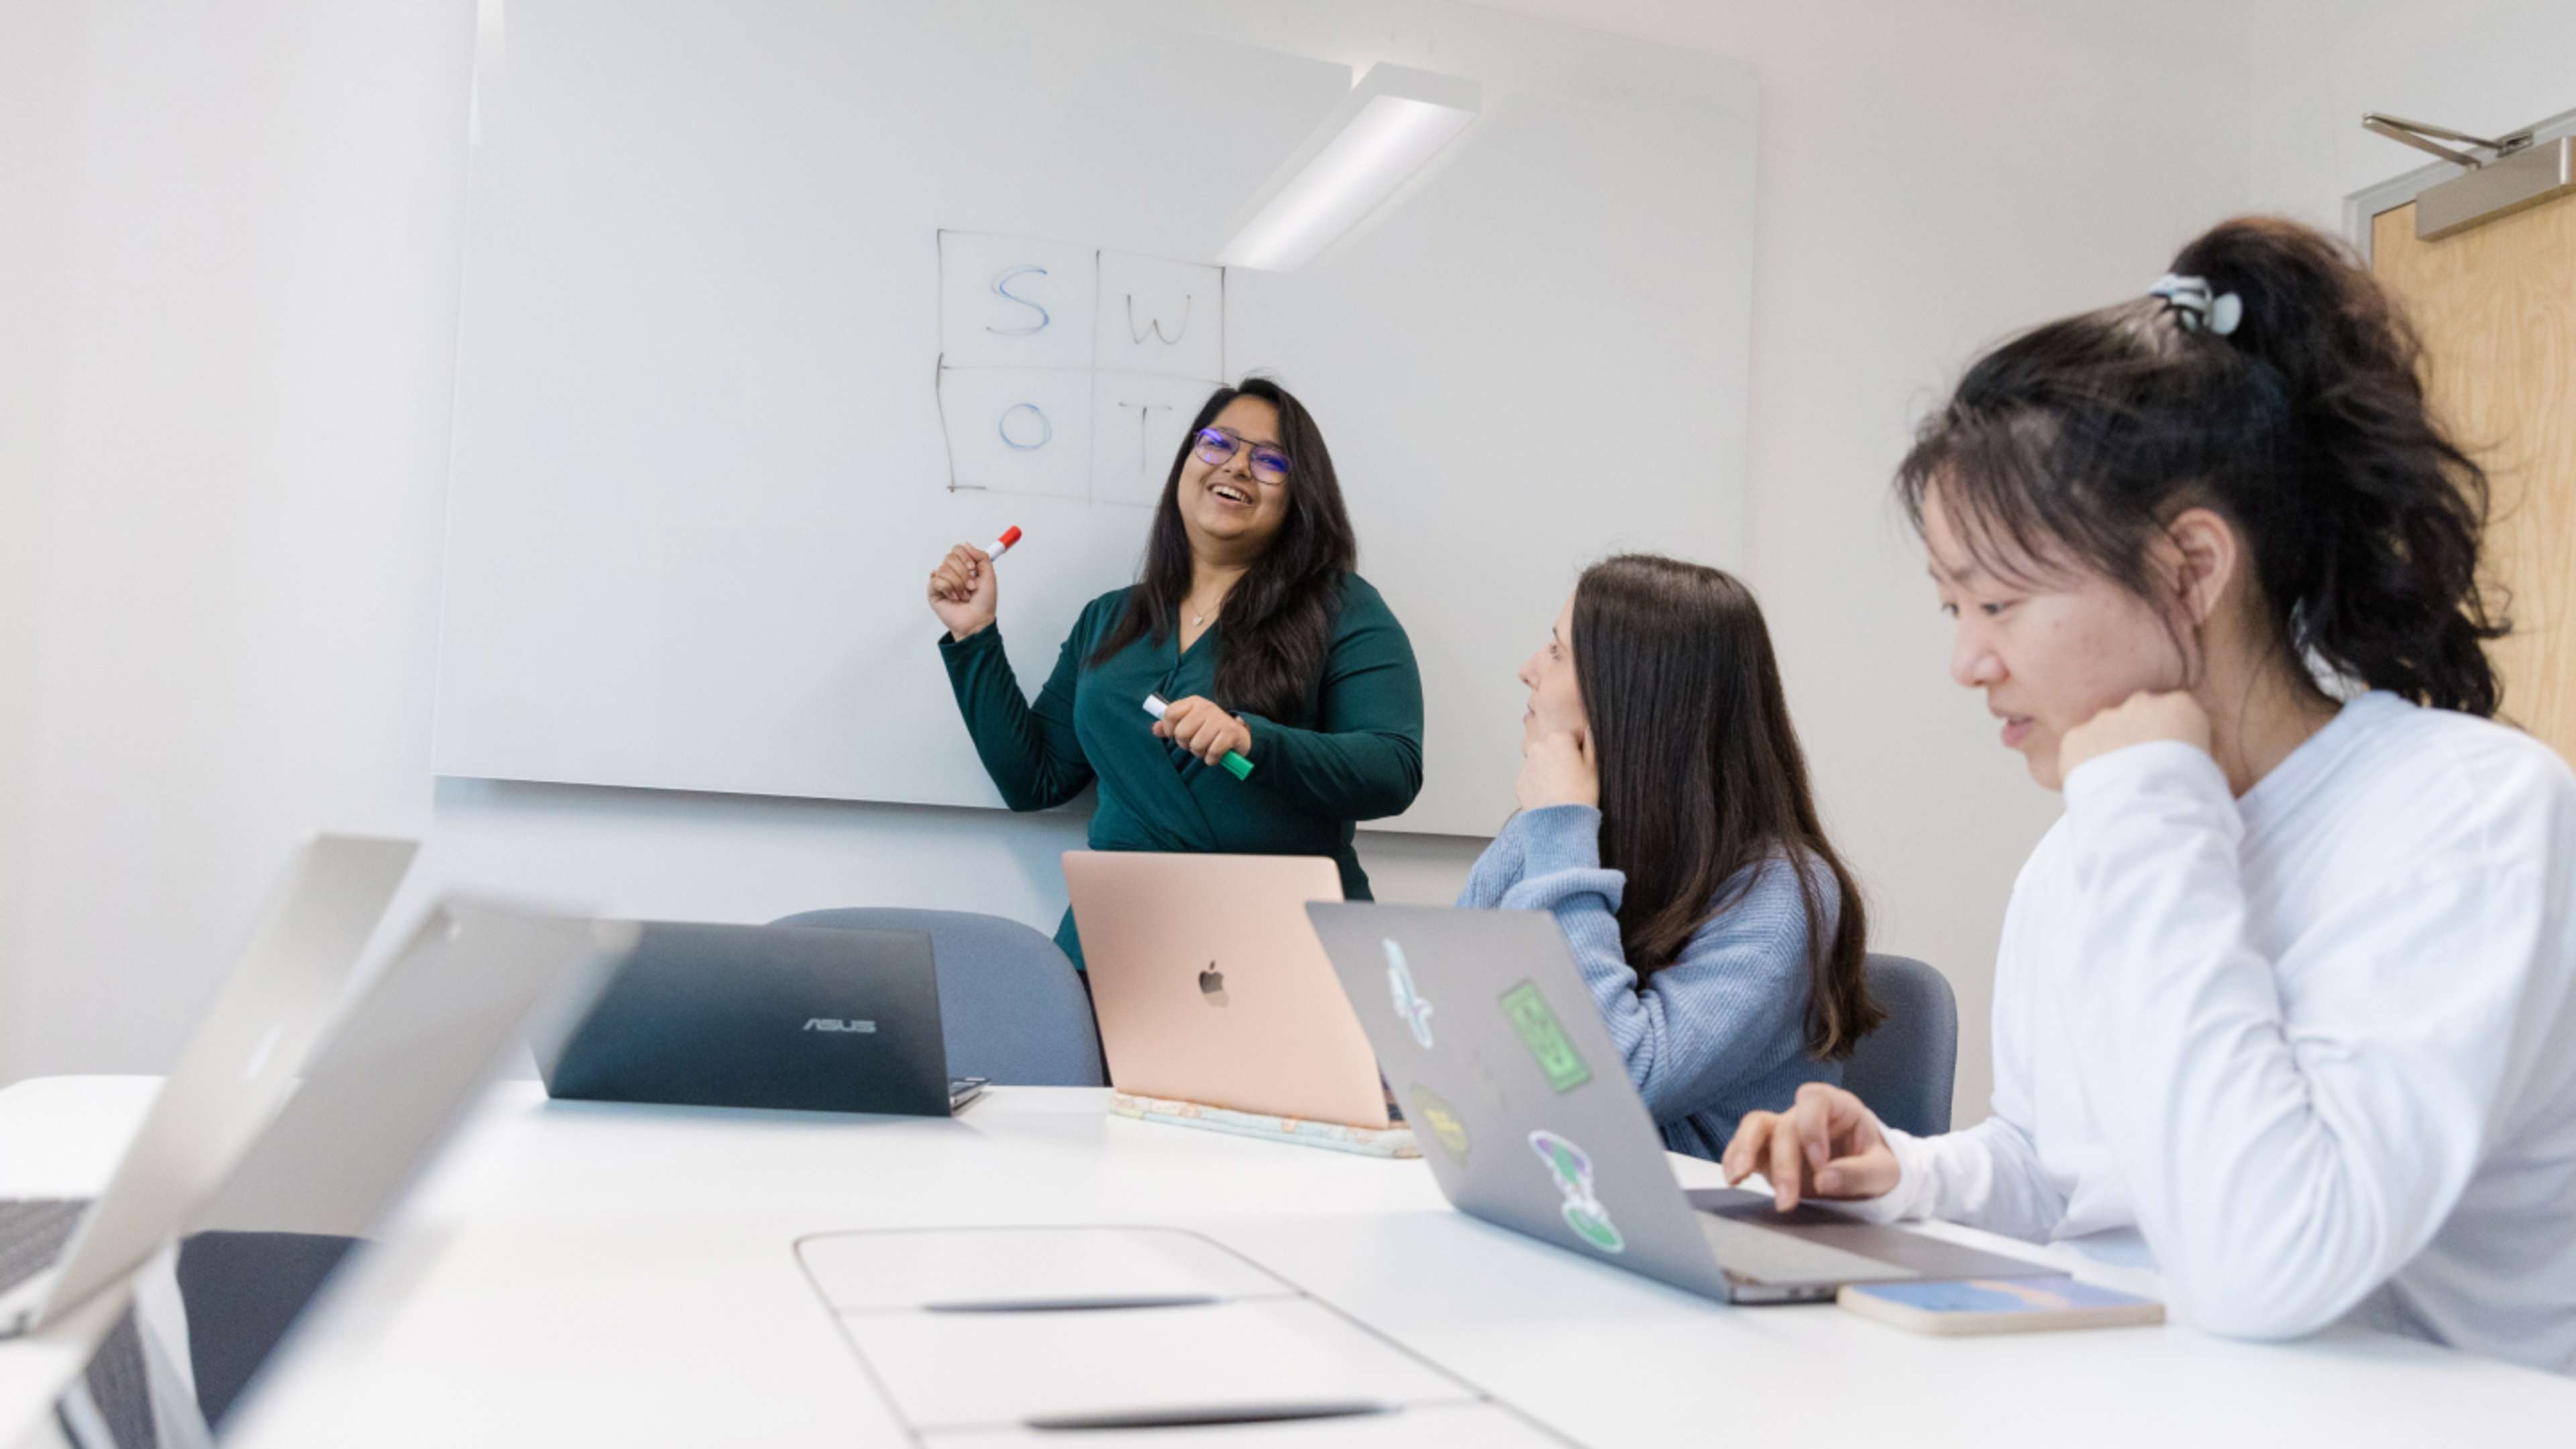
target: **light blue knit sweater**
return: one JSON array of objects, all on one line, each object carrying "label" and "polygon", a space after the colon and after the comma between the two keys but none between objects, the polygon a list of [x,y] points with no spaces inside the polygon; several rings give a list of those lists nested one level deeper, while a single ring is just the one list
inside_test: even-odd
[{"label": "light blue knit sweater", "polygon": [[[1623,874],[1600,865],[1598,810],[1566,804],[1517,813],[1475,865],[1459,906],[1549,911],[1556,918],[1637,1088],[1671,1149],[1715,1160],[1746,1111],[1782,1109],[1807,1080],[1840,1083],[1840,1065],[1807,1056],[1802,1023],[1808,1002],[1805,917],[1801,894],[1783,855],[1744,869],[1760,873],[1743,896],[1696,931],[1678,960],[1641,982],[1625,959],[1616,912],[1625,883]],[[1830,872],[1819,871],[1830,916],[1840,908]],[[1733,877],[1719,891],[1722,900],[1741,883]]]}]

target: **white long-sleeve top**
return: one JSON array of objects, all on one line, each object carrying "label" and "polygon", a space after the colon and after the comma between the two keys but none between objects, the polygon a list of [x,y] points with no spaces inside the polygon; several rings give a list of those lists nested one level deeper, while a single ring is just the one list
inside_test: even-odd
[{"label": "white long-sleeve top", "polygon": [[2138,745],[2086,762],[2066,779],[2066,812],[2024,866],[2007,913],[1996,978],[1994,1115],[1967,1130],[1921,1140],[1886,1128],[1902,1171],[1898,1188],[1861,1208],[1875,1218],[1938,1216],[2041,1241],[2086,1238],[2113,1257],[2142,1237],[2177,1308],[2209,1331],[2255,1337],[2296,1336],[2345,1317],[2555,1372],[2576,1372],[2576,778],[2549,748],[2510,728],[2373,693],[2354,701],[2240,799],[2207,753],[2175,741]]}]

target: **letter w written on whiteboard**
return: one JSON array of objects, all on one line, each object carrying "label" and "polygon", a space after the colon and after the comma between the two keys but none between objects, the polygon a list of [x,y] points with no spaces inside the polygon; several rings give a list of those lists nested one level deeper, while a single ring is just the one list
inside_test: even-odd
[{"label": "letter w written on whiteboard", "polygon": [[1139,329],[1136,318],[1136,298],[1131,292],[1125,299],[1128,329],[1132,341],[1140,346],[1149,335],[1165,346],[1177,346],[1186,336],[1194,297],[1184,296],[1180,321],[1171,335],[1165,337],[1161,318],[1149,313],[1145,329]]}]

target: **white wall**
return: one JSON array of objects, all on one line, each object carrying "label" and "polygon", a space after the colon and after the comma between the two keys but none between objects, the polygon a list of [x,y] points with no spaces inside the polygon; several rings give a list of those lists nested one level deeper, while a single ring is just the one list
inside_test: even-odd
[{"label": "white wall", "polygon": [[[1061,901],[1051,859],[1080,838],[1077,820],[946,810],[429,782],[425,764],[471,7],[256,0],[219,8],[86,0],[73,20],[11,21],[0,54],[48,87],[62,145],[36,159],[78,185],[0,190],[1,298],[60,316],[60,348],[28,361],[45,333],[0,335],[0,383],[27,382],[40,426],[31,444],[0,433],[13,541],[0,547],[0,666],[33,689],[0,699],[0,785],[0,1080],[46,1071],[154,1068],[168,1059],[293,835],[314,824],[429,833],[413,895],[452,880],[504,884],[638,912],[735,920],[862,900],[981,907],[1048,923]],[[1675,0],[1527,0],[1510,8],[1706,49],[1752,62],[1762,82],[1749,549],[1833,824],[1875,893],[1882,946],[1926,956],[1954,975],[1967,1013],[1961,1112],[1982,1108],[1987,965],[2011,874],[2056,807],[1994,742],[1980,703],[1945,680],[1946,634],[1884,488],[1911,421],[1977,345],[2016,325],[2143,288],[2178,242],[2249,195],[2247,50],[2213,43],[2215,3],[2139,7],[1991,0],[1688,4]],[[1362,851],[1390,899],[1445,899],[1475,843],[1369,837]]]},{"label": "white wall", "polygon": [[12,722],[24,774],[8,811],[8,1014],[0,1024],[0,1074],[160,1066],[212,986],[295,835],[317,823],[418,830],[431,823],[423,753],[439,501],[469,12],[315,5],[14,7],[59,12],[22,52],[17,31],[0,44],[34,69],[77,76],[51,131],[72,180],[56,206],[8,190],[8,223],[60,229],[55,265],[17,280],[56,315],[31,490],[39,516],[27,542],[33,635]]},{"label": "white wall", "polygon": [[2379,111],[2476,135],[2497,136],[2576,108],[2576,5],[2564,0],[2458,0],[2434,6],[2402,0],[2277,0],[2250,13],[2244,41],[2254,55],[2281,58],[2257,77],[2253,88],[2249,187],[2255,204],[2340,230],[2343,198],[2435,159],[2360,128],[2362,113]]},{"label": "white wall", "polygon": [[61,233],[72,169],[61,135],[75,107],[78,53],[68,12],[44,8],[0,30],[0,176],[9,179],[0,192],[0,1080],[7,1080],[7,1025],[18,1018],[15,964],[28,911],[21,834],[11,823],[24,811],[30,785],[38,591],[34,574],[43,514],[38,478],[49,476],[50,417],[55,390],[59,313],[53,279],[62,271]]}]

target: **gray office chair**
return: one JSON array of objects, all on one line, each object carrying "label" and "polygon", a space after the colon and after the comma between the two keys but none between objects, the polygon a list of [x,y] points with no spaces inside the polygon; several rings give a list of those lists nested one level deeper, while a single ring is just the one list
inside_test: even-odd
[{"label": "gray office chair", "polygon": [[1901,956],[1873,954],[1867,957],[1866,980],[1873,999],[1889,1013],[1885,1023],[1861,1040],[1843,1070],[1844,1085],[1864,1101],[1889,1125],[1916,1135],[1933,1135],[1950,1130],[1958,1031],[1956,999],[1947,981],[1927,963]]},{"label": "gray office chair", "polygon": [[775,925],[926,932],[931,936],[948,1068],[952,1077],[980,1076],[1002,1085],[1102,1086],[1108,1084],[1088,995],[1068,959],[1047,936],[1017,921],[976,913],[898,908],[845,908],[805,912],[780,918]]}]

